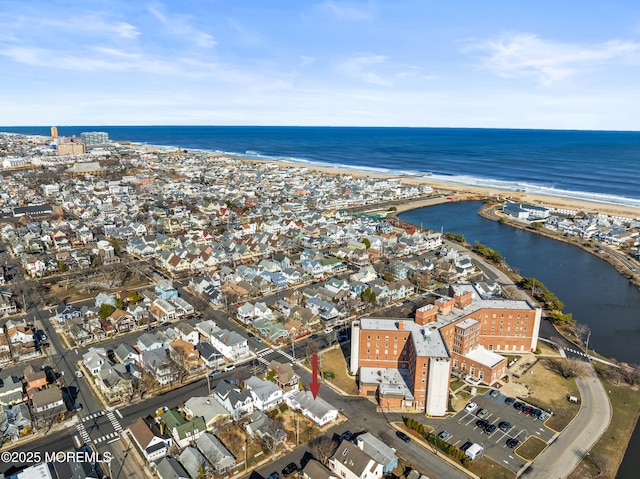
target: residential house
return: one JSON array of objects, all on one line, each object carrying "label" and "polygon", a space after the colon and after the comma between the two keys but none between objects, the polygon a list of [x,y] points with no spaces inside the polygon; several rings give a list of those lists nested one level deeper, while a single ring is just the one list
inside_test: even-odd
[{"label": "residential house", "polygon": [[133,363],[139,363],[141,359],[141,354],[134,347],[127,343],[120,343],[114,350],[114,356],[120,363],[125,365]]},{"label": "residential house", "polygon": [[299,391],[284,398],[287,404],[294,409],[300,410],[303,415],[315,422],[318,426],[322,426],[334,420],[338,417],[338,410],[319,397],[314,398],[310,391]]},{"label": "residential house", "polygon": [[136,321],[134,316],[130,313],[121,309],[116,308],[111,315],[110,315],[105,319],[113,326],[117,332],[125,332],[134,329],[136,325]]},{"label": "residential house", "polygon": [[83,355],[83,363],[88,370],[93,376],[97,376],[104,365],[109,363],[108,358],[105,348],[100,348],[90,347],[88,351]]},{"label": "residential house", "polygon": [[269,363],[268,370],[276,372],[274,378],[277,386],[286,391],[295,388],[297,389],[300,378],[295,372],[292,365],[289,363],[281,363],[275,360],[273,360]]},{"label": "residential house", "polygon": [[195,347],[199,354],[199,356],[203,363],[205,367],[210,368],[214,368],[223,364],[224,364],[224,358],[222,354],[217,350],[208,342],[199,342]]},{"label": "residential house", "polygon": [[214,473],[221,475],[230,472],[236,465],[236,459],[219,440],[217,437],[212,434],[207,432],[196,440],[196,447],[213,467]]},{"label": "residential house", "polygon": [[164,348],[164,343],[160,340],[153,334],[149,333],[144,333],[139,336],[136,342],[137,348],[142,352],[149,351],[155,349]]},{"label": "residential house", "polygon": [[33,412],[41,417],[46,416],[50,416],[61,413],[66,411],[61,390],[56,387],[53,387],[41,390],[35,390],[32,394],[32,398]]},{"label": "residential house", "polygon": [[365,433],[357,436],[356,442],[357,447],[363,451],[377,463],[383,465],[383,474],[390,473],[398,465],[398,458],[395,453],[395,449],[389,446],[384,442],[369,432]]},{"label": "residential house", "polygon": [[314,459],[310,459],[304,467],[302,471],[301,477],[304,479],[338,479],[338,476],[320,462]]},{"label": "residential house", "polygon": [[106,365],[99,371],[96,382],[97,385],[104,395],[107,400],[111,403],[118,401],[129,401],[133,394],[133,383],[131,377],[124,364],[119,363],[112,365]]},{"label": "residential house", "polygon": [[232,420],[237,420],[244,416],[254,411],[254,402],[253,397],[248,390],[242,391],[236,386],[226,381],[219,381],[215,388],[211,391],[213,396],[225,409],[230,415]]},{"label": "residential house", "polygon": [[249,390],[253,398],[254,404],[257,409],[264,411],[272,409],[278,406],[283,401],[283,393],[282,389],[272,382],[267,380],[262,380],[253,375],[244,382],[245,387]]},{"label": "residential house", "polygon": [[0,433],[5,440],[15,441],[24,436],[27,431],[31,429],[32,423],[28,405],[27,403],[18,403],[20,404],[8,405],[2,405],[0,408]]},{"label": "residential house", "polygon": [[178,292],[175,288],[170,280],[163,279],[163,280],[158,281],[155,287],[155,292],[158,297],[165,300],[173,300],[178,297]]},{"label": "residential house", "polygon": [[191,420],[187,420],[182,417],[178,411],[170,409],[160,416],[160,420],[166,429],[171,433],[174,443],[181,449],[191,444],[204,434],[206,428],[204,421],[201,417],[195,417]]},{"label": "residential house", "polygon": [[24,369],[23,373],[25,384],[25,389],[30,396],[32,390],[36,390],[46,388],[48,384],[46,374],[44,370],[35,371],[31,364]]},{"label": "residential house", "polygon": [[159,460],[168,453],[172,443],[171,435],[166,434],[162,434],[158,426],[152,418],[145,419],[140,417],[134,424],[129,427],[127,431],[135,443],[139,450],[148,462],[153,462]]},{"label": "residential house", "polygon": [[21,380],[10,375],[5,378],[0,380],[2,384],[0,387],[0,405],[5,406],[14,405],[23,402],[24,398],[23,388],[23,384]]},{"label": "residential house", "polygon": [[11,350],[10,346],[9,341],[5,334],[0,334],[0,365],[7,363],[11,361]]},{"label": "residential house", "polygon": [[200,417],[204,420],[207,431],[212,431],[217,424],[223,423],[228,421],[230,417],[229,412],[216,400],[208,396],[205,397],[198,396],[192,397],[185,401],[183,410],[189,420],[195,417]]},{"label": "residential house", "polygon": [[184,468],[176,457],[171,455],[167,455],[158,462],[156,466],[156,473],[160,479],[191,479],[190,475]]},{"label": "residential house", "polygon": [[186,372],[193,372],[201,369],[203,365],[203,361],[201,361],[199,353],[193,344],[181,339],[177,339],[169,343],[168,351],[171,358],[180,369]]},{"label": "residential house", "polygon": [[212,471],[211,466],[198,449],[192,446],[189,446],[180,453],[179,458],[180,463],[189,474],[191,478],[212,477]]},{"label": "residential house", "polygon": [[175,327],[179,334],[181,339],[195,346],[199,343],[200,339],[199,338],[199,333],[194,327],[187,323],[181,323]]},{"label": "residential house", "polygon": [[167,301],[158,297],[149,307],[148,310],[151,317],[158,322],[163,323],[177,319],[177,314],[176,307]]},{"label": "residential house", "polygon": [[234,331],[223,329],[219,329],[209,335],[212,346],[221,352],[225,358],[232,360],[248,356],[250,352],[247,339]]},{"label": "residential house", "polygon": [[261,410],[257,410],[251,414],[249,422],[245,424],[245,431],[251,436],[256,436],[261,439],[267,441],[271,445],[276,445],[283,443],[286,439],[286,432],[274,420],[270,418]]},{"label": "residential house", "polygon": [[377,462],[352,443],[348,441],[342,441],[328,462],[331,470],[339,477],[346,479],[381,479],[383,476],[383,466]]},{"label": "residential house", "polygon": [[142,360],[143,367],[147,369],[155,378],[160,385],[165,385],[178,379],[179,371],[168,355],[168,351],[164,348],[157,348],[151,350],[143,351]]}]

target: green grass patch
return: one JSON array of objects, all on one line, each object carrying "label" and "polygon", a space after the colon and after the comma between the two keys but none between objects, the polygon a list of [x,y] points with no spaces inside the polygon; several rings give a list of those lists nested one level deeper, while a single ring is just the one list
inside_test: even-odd
[{"label": "green grass patch", "polygon": [[458,380],[452,380],[450,383],[450,388],[453,392],[454,391],[460,388],[465,385],[464,381]]},{"label": "green grass patch", "polygon": [[548,444],[541,439],[535,436],[529,436],[522,445],[516,448],[515,452],[519,456],[528,461],[533,461],[546,447]]}]

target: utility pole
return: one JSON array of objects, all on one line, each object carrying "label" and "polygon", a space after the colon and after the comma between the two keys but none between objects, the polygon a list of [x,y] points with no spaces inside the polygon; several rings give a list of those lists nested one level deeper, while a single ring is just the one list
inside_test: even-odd
[{"label": "utility pole", "polygon": [[586,350],[587,358],[589,355],[589,342],[591,334],[591,333],[590,329],[587,336],[585,347],[586,345]]}]

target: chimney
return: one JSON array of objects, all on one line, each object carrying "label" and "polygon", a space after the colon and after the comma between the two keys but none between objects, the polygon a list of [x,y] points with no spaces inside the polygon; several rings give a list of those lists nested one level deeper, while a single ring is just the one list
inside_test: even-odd
[{"label": "chimney", "polygon": [[403,330],[404,328],[404,322],[402,321],[398,321],[397,325],[398,329],[399,330]]}]

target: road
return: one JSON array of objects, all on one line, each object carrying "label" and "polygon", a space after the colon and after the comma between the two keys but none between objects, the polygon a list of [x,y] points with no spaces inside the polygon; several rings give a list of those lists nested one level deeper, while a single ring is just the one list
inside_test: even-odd
[{"label": "road", "polygon": [[594,369],[590,365],[588,376],[576,379],[581,398],[581,407],[577,416],[547,448],[526,471],[526,478],[531,479],[561,479],[568,476],[608,428],[612,415],[611,407],[607,393],[597,376]]}]

